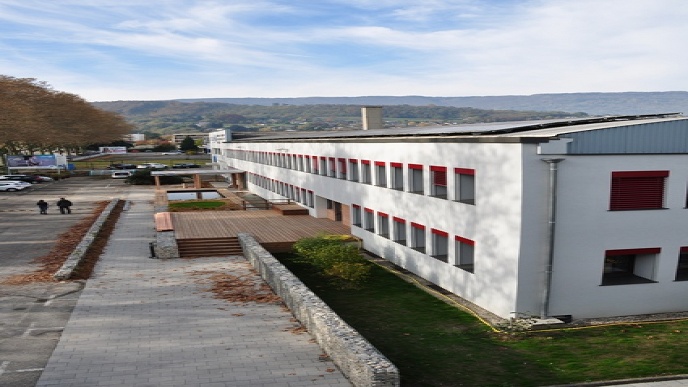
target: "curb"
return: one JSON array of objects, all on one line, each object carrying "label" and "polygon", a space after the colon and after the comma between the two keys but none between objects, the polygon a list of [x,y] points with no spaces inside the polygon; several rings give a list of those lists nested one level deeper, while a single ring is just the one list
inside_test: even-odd
[{"label": "curb", "polygon": [[119,203],[120,199],[117,198],[112,200],[95,221],[84,237],[60,268],[53,276],[54,279],[59,280],[68,280],[72,275],[75,269],[80,265],[86,254],[86,253],[98,235],[103,225],[110,215],[115,206]]}]

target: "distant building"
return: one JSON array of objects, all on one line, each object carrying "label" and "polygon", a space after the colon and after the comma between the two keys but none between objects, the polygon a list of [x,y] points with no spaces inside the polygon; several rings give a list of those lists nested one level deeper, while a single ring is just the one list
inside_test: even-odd
[{"label": "distant building", "polygon": [[124,140],[126,141],[133,142],[145,141],[145,134],[141,133],[135,133],[133,134],[129,134],[124,136]]},{"label": "distant building", "polygon": [[587,318],[688,311],[688,193],[688,117],[656,115],[639,117],[615,117],[502,123],[358,131],[273,133],[256,137],[227,138],[222,130],[211,134],[212,159],[221,170],[228,167],[244,170],[248,190],[268,199],[289,198],[307,208],[312,216],[329,218],[351,227],[351,233],[362,240],[364,248],[503,318],[527,316]]},{"label": "distant building", "polygon": [[171,142],[174,144],[180,144],[186,137],[190,137],[196,142],[201,139],[203,145],[208,143],[209,135],[208,133],[189,133],[187,134],[172,134],[171,137]]}]

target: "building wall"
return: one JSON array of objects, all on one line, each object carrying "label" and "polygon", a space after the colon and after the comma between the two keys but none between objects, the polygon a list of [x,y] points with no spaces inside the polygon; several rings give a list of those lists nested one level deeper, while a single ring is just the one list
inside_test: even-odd
[{"label": "building wall", "polygon": [[[411,237],[411,222],[425,226],[425,245],[432,251],[432,228],[448,234],[448,262],[444,262],[360,227],[353,226],[351,232],[363,240],[365,248],[501,316],[510,317],[516,310],[518,265],[521,233],[521,171],[522,145],[518,144],[414,143],[405,144],[393,143],[366,144],[362,143],[335,144],[331,143],[243,143],[226,145],[228,149],[240,145],[242,154],[249,150],[317,156],[341,158],[361,160],[370,160],[372,168],[375,162],[386,162],[387,182],[390,186],[390,163],[403,163],[404,175],[404,190],[398,190],[377,186],[377,182],[366,184],[285,168],[236,159],[226,159],[227,165],[264,177],[313,191],[316,199],[310,214],[327,218],[326,199],[342,203],[345,210],[349,209],[345,218],[350,218],[352,205],[373,210],[378,228],[378,213],[388,214],[391,223],[392,216],[406,220],[407,236]],[[476,205],[454,202],[454,168],[474,169],[476,176]],[[475,269],[473,273],[454,266],[455,259],[454,240],[457,236],[475,241]],[[447,187],[449,198],[443,199],[430,196],[431,166],[443,166],[447,168]],[[409,193],[408,164],[422,164],[425,194]],[[283,197],[279,193],[250,182],[249,189],[268,199]]]},{"label": "building wall", "polygon": [[[224,150],[215,149],[227,165],[260,176],[313,192],[314,202],[305,204],[313,217],[328,217],[327,199],[343,203],[344,223],[351,224],[355,206],[373,211],[376,229],[372,232],[353,224],[350,233],[362,239],[365,248],[502,317],[539,315],[543,307],[549,226],[547,213],[549,165],[541,159],[558,155],[539,155],[537,144],[500,143],[271,143],[223,143]],[[566,159],[559,164],[552,283],[549,302],[549,315],[571,315],[575,318],[602,317],[688,310],[688,281],[674,281],[680,246],[688,246],[686,207],[686,186],[688,166],[683,155],[562,155]],[[385,162],[387,187],[363,183],[229,157],[228,148],[243,154],[249,150],[294,155],[326,156],[329,175],[330,157],[359,160],[369,160],[374,175],[374,162]],[[611,171],[669,170],[665,210],[609,211]],[[654,283],[601,286],[606,249],[662,248],[652,265]],[[426,252],[420,252],[380,235],[380,213],[387,214],[391,225],[393,217],[404,219],[408,242],[411,238],[411,222],[425,226]],[[474,169],[476,205],[455,202],[453,168]],[[455,236],[475,241],[475,266],[473,272],[456,267]],[[447,200],[430,196],[431,166],[447,167]],[[447,263],[432,257],[432,229],[446,233],[449,241]],[[409,193],[408,164],[423,165],[424,194]],[[404,174],[403,190],[391,189],[390,163],[402,163]],[[249,178],[249,189],[268,199],[283,196]]]},{"label": "building wall", "polygon": [[[675,281],[680,246],[688,246],[688,219],[686,215],[686,182],[688,178],[688,165],[685,161],[685,155],[628,155],[624,156],[569,156],[559,165],[558,214],[552,296],[552,313],[586,317],[616,316],[688,310],[688,281]],[[609,211],[611,172],[616,171],[649,171],[653,170],[669,170],[669,176],[666,181],[665,210]],[[605,250],[648,248],[662,248],[653,265],[655,283],[649,283],[601,286]]]}]

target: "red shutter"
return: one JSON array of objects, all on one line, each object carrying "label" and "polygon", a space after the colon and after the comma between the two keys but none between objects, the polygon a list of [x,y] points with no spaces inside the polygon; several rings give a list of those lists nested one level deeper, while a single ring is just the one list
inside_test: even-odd
[{"label": "red shutter", "polygon": [[338,161],[339,161],[341,173],[342,173],[346,174],[347,170],[346,159],[344,158],[339,158]]},{"label": "red shutter", "polygon": [[475,175],[475,171],[474,169],[458,168],[454,168],[455,174],[470,175]]},{"label": "red shutter", "polygon": [[430,168],[432,172],[433,185],[442,186],[447,186],[447,174],[446,172],[447,168],[445,167],[435,166],[431,166]]},{"label": "red shutter", "polygon": [[458,236],[455,236],[455,240],[468,245],[473,246],[475,245],[475,242],[472,240]]},{"label": "red shutter", "polygon": [[419,164],[408,164],[408,168],[410,169],[421,170],[423,169],[423,165]]},{"label": "red shutter", "polygon": [[431,229],[431,233],[436,235],[444,237],[448,237],[448,233],[437,229]]},{"label": "red shutter", "polygon": [[663,208],[664,200],[665,182],[668,175],[668,171],[642,171],[638,172],[612,172],[610,203],[610,210],[628,210],[651,209],[659,209]]},{"label": "red shutter", "polygon": [[393,217],[393,220],[400,223],[405,223],[406,221],[402,218],[397,217]]},{"label": "red shutter", "polygon": [[658,254],[661,252],[661,248],[657,247],[655,248],[644,248],[628,249],[606,250],[605,255],[608,256],[633,255],[646,254]]},{"label": "red shutter", "polygon": [[411,222],[411,226],[414,228],[422,230],[426,229],[424,228],[426,227],[422,225],[417,223]]},{"label": "red shutter", "polygon": [[403,164],[402,163],[392,162],[390,164],[391,167],[398,168],[402,168],[403,166]]}]

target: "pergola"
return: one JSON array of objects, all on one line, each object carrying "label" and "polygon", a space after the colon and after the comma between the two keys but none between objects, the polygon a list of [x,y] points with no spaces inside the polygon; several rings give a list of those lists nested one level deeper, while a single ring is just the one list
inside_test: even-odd
[{"label": "pergola", "polygon": [[228,167],[227,169],[214,169],[216,170],[202,169],[168,170],[158,171],[152,171],[150,175],[154,177],[156,189],[159,189],[160,185],[159,176],[172,176],[193,175],[194,188],[198,189],[202,188],[201,175],[231,175],[231,182],[236,187],[245,188],[245,182],[243,178],[245,171]]}]

